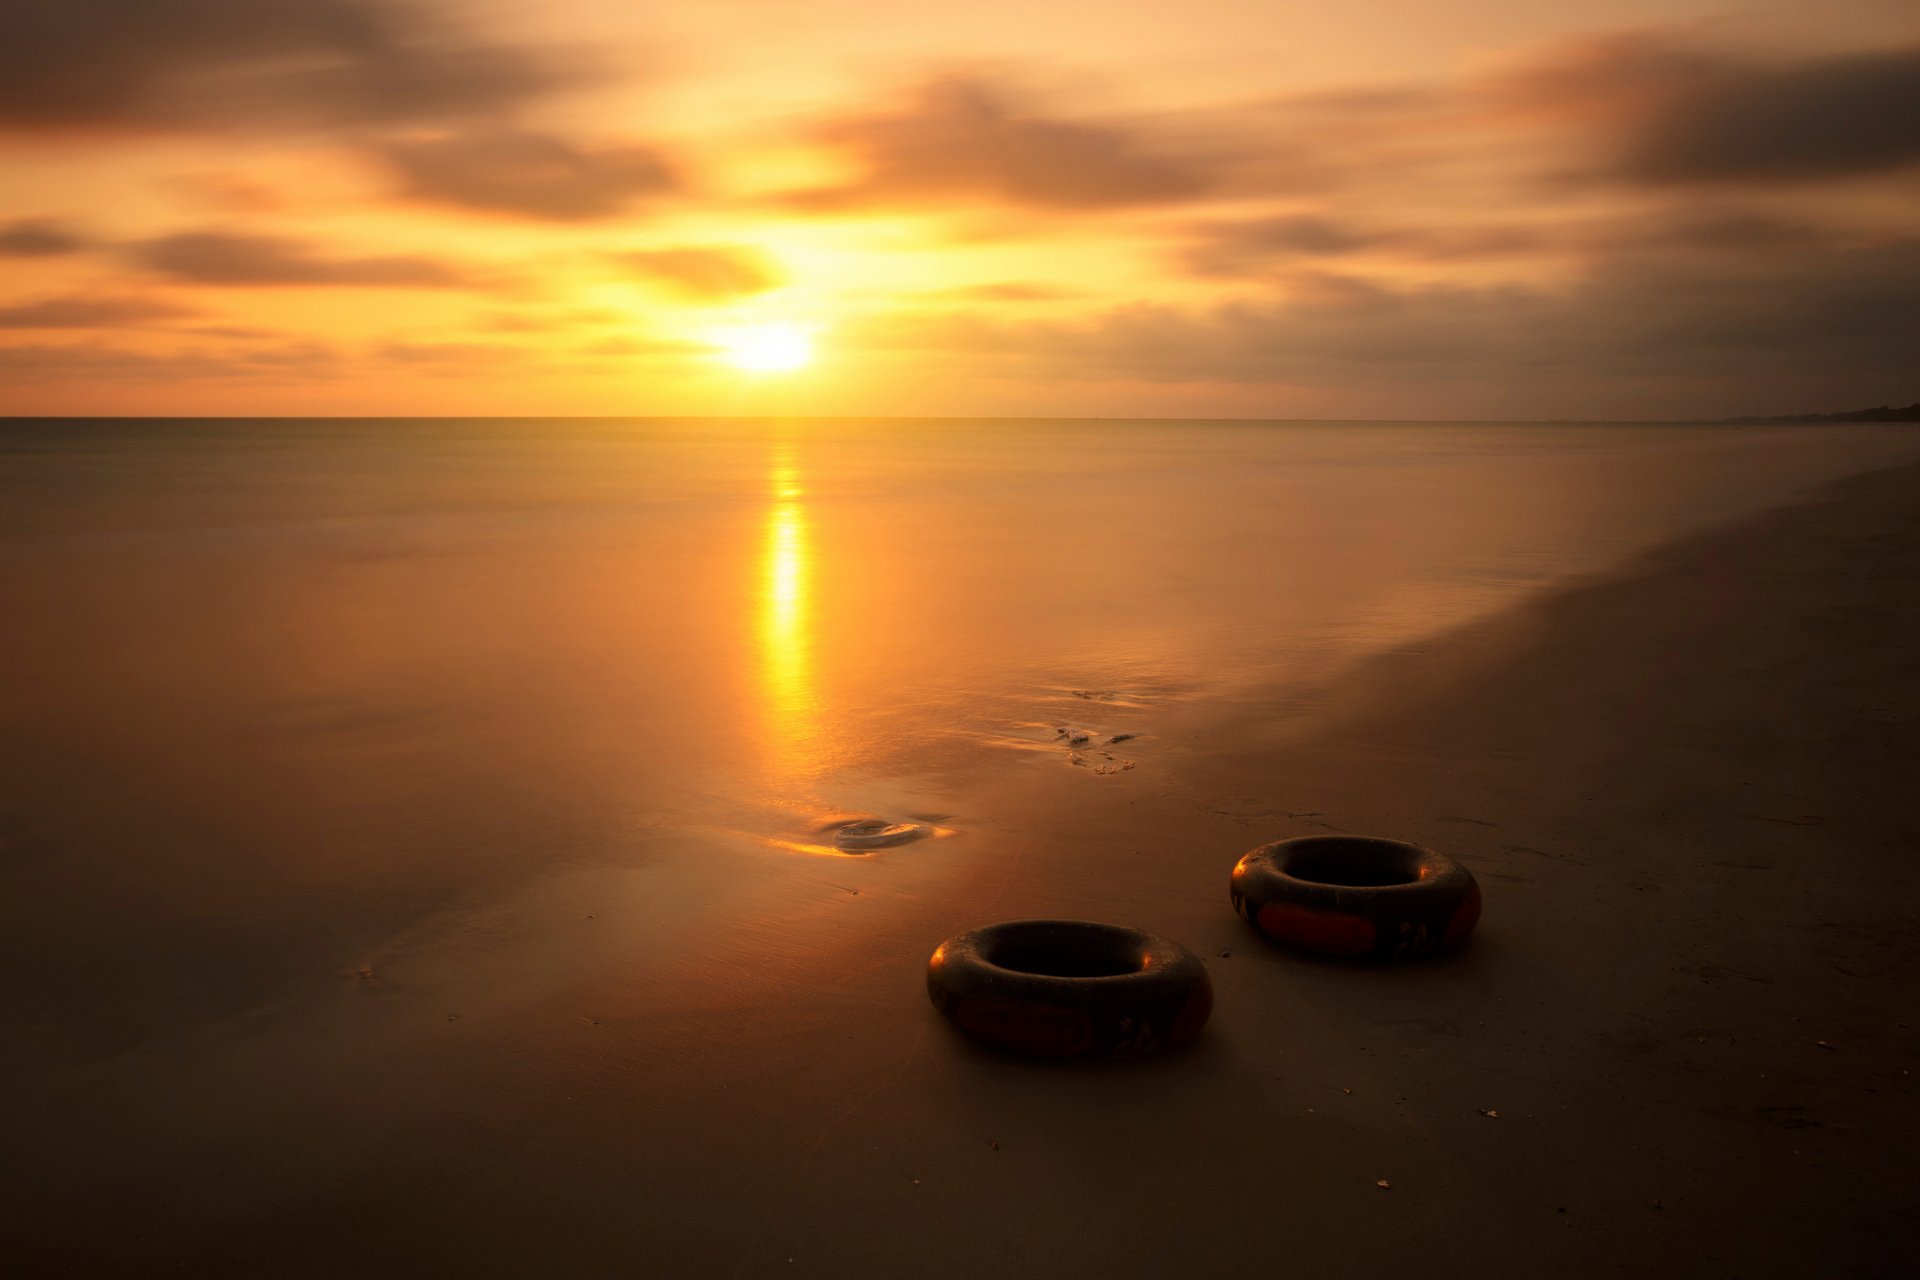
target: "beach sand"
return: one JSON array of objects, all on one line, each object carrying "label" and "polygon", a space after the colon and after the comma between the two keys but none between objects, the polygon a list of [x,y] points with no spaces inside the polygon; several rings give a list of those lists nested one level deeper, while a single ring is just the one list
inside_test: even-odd
[{"label": "beach sand", "polygon": [[[778,875],[744,861],[725,914],[622,931],[623,915],[659,922],[672,871],[586,871],[560,876],[312,996],[65,1067],[9,1071],[0,1252],[8,1275],[1060,1275],[1888,1276],[1920,1274],[1920,1231],[1912,1217],[1919,823],[1907,799],[1920,757],[1920,469],[1852,478],[1810,501],[1687,541],[1469,628],[1366,663],[1315,694],[1188,710],[1154,727],[1153,764],[1120,777],[1014,778],[952,822],[966,834],[858,859],[796,859]],[[1183,940],[1207,960],[1219,997],[1212,1025],[1190,1051],[1105,1069],[1032,1065],[958,1039],[925,1000],[924,961],[941,938],[989,920],[1052,915],[1114,919]],[[1266,946],[1228,908],[1227,873],[1241,852],[1273,838],[1327,830],[1389,834],[1452,852],[1479,875],[1487,909],[1469,948],[1429,964],[1366,968],[1306,961]],[[531,969],[499,942],[528,929],[578,938]]]}]

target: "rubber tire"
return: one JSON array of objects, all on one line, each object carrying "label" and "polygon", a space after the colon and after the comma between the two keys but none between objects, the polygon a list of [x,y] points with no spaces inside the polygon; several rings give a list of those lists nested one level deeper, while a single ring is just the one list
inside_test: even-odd
[{"label": "rubber tire", "polygon": [[1214,1007],[1212,985],[1204,965],[1192,952],[1174,942],[1123,926],[1070,920],[1025,920],[993,924],[951,938],[934,951],[927,967],[927,987],[934,1006],[967,1036],[1015,1053],[1057,1059],[1133,1059],[1179,1047],[1197,1036]]},{"label": "rubber tire", "polygon": [[[1318,955],[1349,958],[1403,959],[1460,946],[1473,931],[1481,912],[1481,892],[1471,872],[1450,857],[1411,843],[1360,836],[1307,836],[1273,842],[1243,855],[1233,870],[1229,889],[1235,910],[1264,935],[1285,947]],[[1381,880],[1397,875],[1411,877],[1400,883],[1332,883],[1330,879]],[[1354,874],[1328,876],[1337,867]]]}]

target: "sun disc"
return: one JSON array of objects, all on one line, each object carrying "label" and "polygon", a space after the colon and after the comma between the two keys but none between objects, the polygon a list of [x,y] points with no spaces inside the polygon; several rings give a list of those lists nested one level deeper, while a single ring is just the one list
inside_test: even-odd
[{"label": "sun disc", "polygon": [[736,330],[724,336],[720,342],[721,357],[740,370],[757,373],[791,372],[810,363],[814,352],[811,336],[800,327],[790,324],[766,323]]}]

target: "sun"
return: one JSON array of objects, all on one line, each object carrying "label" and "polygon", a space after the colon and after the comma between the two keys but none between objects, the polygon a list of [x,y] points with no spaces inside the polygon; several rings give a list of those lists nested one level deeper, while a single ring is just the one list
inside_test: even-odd
[{"label": "sun", "polygon": [[732,330],[719,335],[717,344],[722,359],[742,370],[755,373],[778,373],[794,371],[811,363],[814,354],[812,337],[805,329],[791,323],[766,322]]}]

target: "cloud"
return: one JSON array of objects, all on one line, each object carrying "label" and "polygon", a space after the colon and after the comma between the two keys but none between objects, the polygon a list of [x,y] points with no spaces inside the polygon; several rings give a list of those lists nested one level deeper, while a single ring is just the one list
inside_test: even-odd
[{"label": "cloud", "polygon": [[242,325],[195,325],[183,331],[196,336],[212,337],[244,341],[269,339],[283,336],[272,330],[258,326]]},{"label": "cloud", "polygon": [[71,296],[50,298],[0,308],[0,328],[21,329],[88,329],[138,327],[150,321],[198,314],[192,309],[160,299],[135,297]]},{"label": "cloud", "polygon": [[1000,281],[964,286],[938,291],[939,295],[960,299],[1000,302],[1049,302],[1084,296],[1082,292],[1040,282],[1028,281]]},{"label": "cloud", "polygon": [[641,146],[586,148],[552,135],[507,128],[488,128],[382,145],[376,152],[406,181],[405,193],[413,198],[475,210],[557,221],[576,221],[609,217],[623,211],[640,198],[672,190],[678,184],[659,153]]},{"label": "cloud", "polygon": [[690,342],[622,334],[567,347],[470,340],[424,341],[389,339],[375,344],[367,353],[370,359],[416,371],[429,376],[471,375],[476,371],[492,375],[514,367],[550,370],[581,367],[585,363],[613,360],[676,358],[692,353],[708,354],[709,349]]},{"label": "cloud", "polygon": [[1495,70],[1460,88],[1454,95],[1493,112],[1552,119],[1605,118],[1637,114],[1650,104],[1671,101],[1715,74],[1728,63],[1725,56],[1683,44],[1661,29],[1609,32],[1523,48]]},{"label": "cloud", "polygon": [[0,345],[0,372],[21,383],[54,383],[81,380],[151,383],[183,381],[227,381],[237,379],[307,380],[336,375],[342,367],[338,353],[325,344],[301,339],[279,343],[215,349],[199,348],[164,353],[140,351],[97,343],[15,346]]},{"label": "cloud", "polygon": [[1680,251],[1704,254],[1749,254],[1783,250],[1838,249],[1861,237],[1815,223],[1735,209],[1728,211],[1686,208],[1664,216],[1619,222],[1593,231],[1589,238],[1595,248],[1615,252],[1654,251]]},{"label": "cloud", "polygon": [[929,82],[897,111],[844,118],[821,129],[820,140],[850,157],[863,171],[857,180],[840,186],[797,193],[789,199],[800,208],[827,210],[880,206],[925,206],[971,201],[997,202],[1036,209],[1095,210],[1195,199],[1214,185],[1213,164],[1197,155],[1176,156],[1156,151],[1138,131],[1118,124],[1052,119],[1019,106],[1009,93],[978,78],[952,77]]},{"label": "cloud", "polygon": [[1607,388],[1659,386],[1702,406],[1743,407],[1770,394],[1827,394],[1843,402],[1899,394],[1912,383],[1912,351],[1920,348],[1920,238],[1862,248],[1802,247],[1757,254],[1617,254],[1600,259],[1584,282],[1560,289],[1445,285],[1391,286],[1324,273],[1295,273],[1281,299],[1192,310],[1154,304],[1122,306],[1085,321],[1013,322],[963,312],[887,318],[843,339],[869,346],[953,356],[1002,376],[1160,382],[1209,382],[1323,387],[1399,400],[1405,413],[1426,398],[1443,417],[1454,393],[1497,387],[1534,397],[1526,412],[1576,416],[1595,412],[1579,395]]},{"label": "cloud", "polygon": [[436,259],[419,256],[328,257],[295,239],[211,231],[176,233],[136,244],[133,249],[136,260],[146,267],[176,279],[202,284],[244,286],[364,286],[458,288],[469,284],[458,271]]},{"label": "cloud", "polygon": [[1366,232],[1319,217],[1298,215],[1242,223],[1223,228],[1216,233],[1215,247],[1233,257],[1235,250],[1316,256],[1335,256],[1353,253],[1380,244],[1384,238],[1380,232]]},{"label": "cloud", "polygon": [[1369,224],[1357,219],[1343,221],[1320,215],[1291,215],[1208,224],[1196,228],[1194,241],[1180,254],[1183,265],[1193,274],[1205,277],[1238,278],[1280,270],[1300,260],[1345,258],[1372,255],[1427,262],[1457,262],[1492,259],[1565,247],[1548,230],[1500,223],[1426,227]]},{"label": "cloud", "polygon": [[36,218],[17,220],[0,227],[0,257],[43,257],[73,254],[85,250],[89,243],[85,236],[70,224],[53,219]]},{"label": "cloud", "polygon": [[1360,215],[1292,215],[1197,224],[1176,259],[1191,274],[1202,278],[1273,280],[1299,270],[1303,263],[1361,259],[1452,266],[1535,255],[1584,262],[1644,254],[1735,255],[1836,247],[1875,237],[1735,207],[1717,208],[1685,205],[1645,215],[1572,218],[1527,223],[1497,222],[1422,226],[1369,221]]},{"label": "cloud", "polygon": [[472,326],[481,331],[514,333],[564,333],[592,327],[627,326],[632,323],[632,316],[620,311],[598,308],[571,308],[555,311],[495,311],[476,316]]},{"label": "cloud", "polygon": [[526,353],[518,346],[503,343],[458,341],[426,342],[387,340],[374,347],[369,354],[375,359],[402,365],[432,369],[483,367],[497,369],[522,360]]},{"label": "cloud", "polygon": [[1818,59],[1785,66],[1724,66],[1655,111],[1633,140],[1624,166],[1627,175],[1651,182],[1803,182],[1878,173],[1920,163],[1920,47]]},{"label": "cloud", "polygon": [[0,8],[0,126],[39,130],[83,127],[246,128],[290,118],[322,123],[410,122],[501,110],[562,88],[578,77],[579,69],[518,48],[478,41],[453,28],[424,5],[403,0],[11,0]]},{"label": "cloud", "polygon": [[226,214],[258,215],[285,211],[292,202],[288,194],[252,175],[240,173],[212,171],[183,174],[171,180],[169,184],[175,191],[196,203],[208,206]]},{"label": "cloud", "polygon": [[681,339],[646,338],[625,335],[600,340],[574,348],[575,355],[594,360],[607,359],[621,360],[638,359],[677,359],[687,357],[712,357],[712,348],[707,345]]},{"label": "cloud", "polygon": [[1549,121],[1598,126],[1602,172],[1642,184],[1799,184],[1872,175],[1920,164],[1920,46],[1763,60],[1686,45],[1659,31],[1598,36],[1553,47],[1481,85],[1479,95],[1493,104]]},{"label": "cloud", "polygon": [[766,292],[779,286],[785,280],[778,267],[759,251],[741,246],[714,244],[616,253],[608,255],[643,280],[661,284],[685,296],[702,300],[723,300]]},{"label": "cloud", "polygon": [[1292,259],[1349,256],[1393,242],[1393,234],[1313,215],[1291,215],[1211,224],[1198,228],[1193,242],[1180,255],[1186,268],[1195,275],[1234,278],[1272,269]]}]

